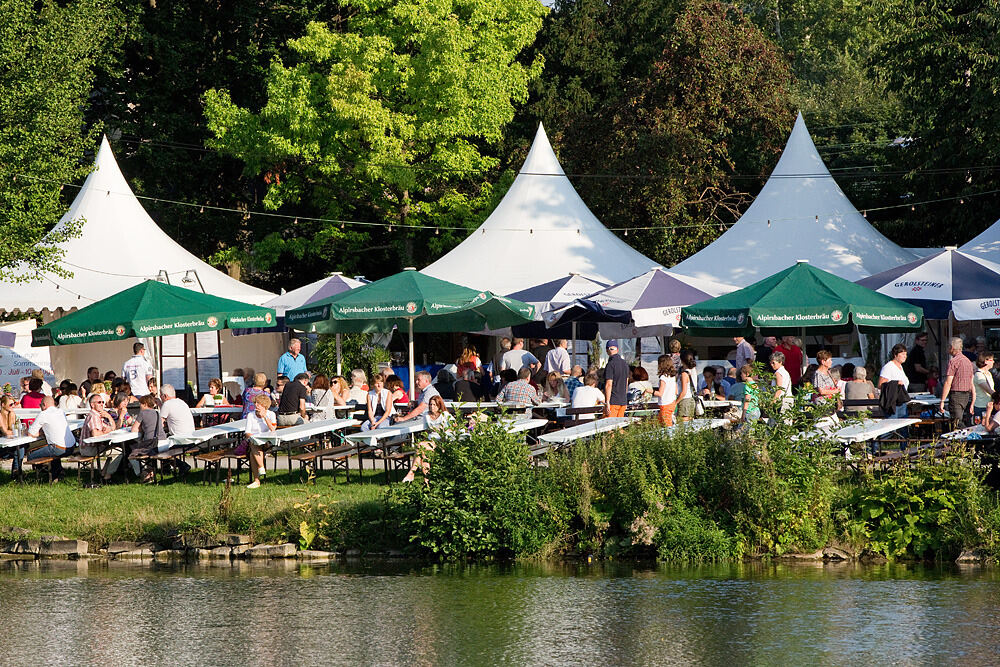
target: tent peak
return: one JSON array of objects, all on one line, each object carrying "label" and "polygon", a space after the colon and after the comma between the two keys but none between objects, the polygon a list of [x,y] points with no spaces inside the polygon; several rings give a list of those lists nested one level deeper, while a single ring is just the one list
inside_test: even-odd
[{"label": "tent peak", "polygon": [[542,124],[539,123],[531,148],[518,174],[525,174],[553,176],[566,176],[555,154]]}]

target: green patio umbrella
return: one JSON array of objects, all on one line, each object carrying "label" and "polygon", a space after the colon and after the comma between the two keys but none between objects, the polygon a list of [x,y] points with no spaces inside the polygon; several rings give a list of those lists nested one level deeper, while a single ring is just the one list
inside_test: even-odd
[{"label": "green patio umbrella", "polygon": [[414,367],[413,332],[452,332],[502,328],[532,322],[534,317],[533,305],[475,290],[429,276],[409,268],[397,274],[327,298],[300,308],[285,311],[286,326],[309,332],[327,333],[390,332],[395,327],[406,328],[409,334],[410,396],[414,396]]},{"label": "green patio umbrella", "polygon": [[691,335],[714,337],[745,335],[759,327],[765,335],[796,330],[814,334],[847,332],[856,324],[862,332],[877,333],[921,330],[923,322],[923,312],[921,308],[871,290],[812,266],[803,260],[791,267],[737,291],[682,308],[681,324]]},{"label": "green patio umbrella", "polygon": [[275,322],[275,310],[206,294],[152,280],[147,281],[110,296],[40,327],[32,331],[32,346],[49,346],[123,340],[130,337],[155,337],[232,328],[267,327]]}]

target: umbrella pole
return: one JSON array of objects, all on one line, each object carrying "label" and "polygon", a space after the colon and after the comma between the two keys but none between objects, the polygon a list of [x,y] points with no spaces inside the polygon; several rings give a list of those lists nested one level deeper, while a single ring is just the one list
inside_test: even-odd
[{"label": "umbrella pole", "polygon": [[337,375],[339,376],[343,375],[342,370],[342,343],[341,334],[337,333],[335,336],[336,344],[336,365]]},{"label": "umbrella pole", "polygon": [[411,403],[415,398],[415,371],[414,352],[413,329],[413,318],[408,318],[408,342],[409,364],[409,391]]},{"label": "umbrella pole", "polygon": [[571,324],[572,350],[572,363],[571,365],[575,366],[576,364],[577,348],[576,344],[577,334],[577,324],[575,320]]}]

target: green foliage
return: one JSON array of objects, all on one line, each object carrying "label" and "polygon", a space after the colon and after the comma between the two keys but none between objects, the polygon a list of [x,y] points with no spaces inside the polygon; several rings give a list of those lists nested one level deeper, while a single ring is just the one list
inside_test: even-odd
[{"label": "green foliage", "polygon": [[517,57],[533,41],[546,9],[534,0],[513,0],[497,4],[482,0],[460,0],[441,2],[358,0],[343,3],[346,11],[333,23],[310,22],[303,37],[288,42],[292,53],[285,64],[273,62],[266,78],[267,100],[258,114],[239,104],[227,90],[213,89],[204,96],[212,146],[245,161],[247,174],[264,175],[267,188],[263,203],[270,208],[303,204],[312,205],[325,216],[398,225],[396,235],[383,230],[304,222],[301,228],[278,230],[279,238],[294,244],[299,238],[309,238],[308,253],[347,269],[377,262],[410,264],[423,255],[428,232],[409,233],[405,227],[419,225],[437,226],[460,212],[463,223],[474,224],[481,207],[492,199],[484,178],[500,161],[489,150],[497,146],[517,104],[526,100],[528,83],[540,73],[541,59],[522,65]]},{"label": "green foliage", "polygon": [[[289,56],[288,40],[302,35],[309,21],[334,18],[340,9],[337,0],[268,0],[216,3],[197,0],[172,0],[168,2],[117,2],[128,20],[120,63],[122,72],[98,77],[88,117],[123,135],[113,146],[126,177],[138,194],[235,209],[260,209],[259,200],[266,185],[262,175],[243,176],[243,165],[231,156],[203,149],[211,134],[206,126],[202,96],[210,88],[226,86],[236,104],[258,108],[266,97],[265,78],[272,60]],[[276,290],[321,278],[324,267],[311,264],[259,261],[251,251],[252,244],[285,225],[273,219],[243,216],[237,213],[170,204],[153,199],[142,202],[151,215],[174,239],[203,259],[221,251],[234,251],[226,261],[241,266],[241,279]],[[295,213],[306,216],[312,211],[303,208]]]},{"label": "green foliage", "polygon": [[500,422],[494,421],[479,424],[470,432],[463,423],[453,423],[435,444],[435,449],[425,456],[431,467],[425,481],[419,474],[413,483],[394,486],[387,501],[399,517],[401,531],[424,551],[446,560],[536,555],[562,536],[566,528],[566,518],[560,509],[546,503],[546,492],[529,462],[527,450],[519,434],[509,434]]},{"label": "green foliage", "polygon": [[[654,2],[657,18],[632,30],[632,17],[616,2],[601,8],[593,3],[563,4],[539,41],[548,66],[533,112],[562,133],[554,137],[568,172],[602,174],[608,178],[581,180],[577,185],[583,198],[607,226],[622,228],[637,224],[653,229],[633,231],[627,240],[647,255],[667,265],[676,263],[719,236],[719,223],[733,223],[745,203],[754,179],[732,180],[732,175],[765,174],[771,167],[794,118],[788,100],[791,77],[787,64],[774,44],[735,7],[717,2],[691,0],[678,9],[672,2]],[[591,39],[595,21],[605,34],[596,57],[566,43]],[[591,85],[586,95],[565,95],[564,85]],[[660,25],[658,34],[643,32]]]},{"label": "green foliage", "polygon": [[657,527],[657,555],[660,560],[678,562],[691,561],[695,562],[729,560],[741,557],[741,546],[738,540],[719,527],[711,519],[706,519],[691,508],[677,504],[664,513]]},{"label": "green foliage", "polygon": [[919,238],[928,245],[963,244],[997,218],[997,195],[956,199],[976,193],[993,192],[1000,188],[1000,177],[994,166],[1000,158],[1000,113],[995,102],[1000,85],[1000,52],[996,49],[1000,15],[1000,3],[951,0],[929,3],[909,3],[893,0],[874,2],[877,29],[883,36],[869,63],[886,89],[898,97],[901,107],[898,136],[908,138],[907,144],[891,149],[891,165],[906,174],[903,180],[910,200],[920,201],[953,198],[935,205],[897,212],[898,217],[905,217],[907,238]]},{"label": "green foliage", "polygon": [[[374,342],[372,334],[341,334],[341,345],[342,373],[345,377],[354,369],[359,368],[365,371],[368,378],[378,373],[378,364],[391,361],[391,353],[385,348]],[[314,356],[316,360],[316,371],[332,377],[337,375],[336,336],[323,334],[319,336],[318,344],[315,349]]]},{"label": "green foliage", "polygon": [[985,472],[963,451],[958,451],[941,462],[921,460],[912,466],[891,471],[878,476],[865,476],[848,498],[851,520],[857,523],[867,538],[867,548],[888,558],[953,556],[963,548],[984,545],[989,524],[985,510],[990,505],[981,481]]},{"label": "green foliage", "polygon": [[79,182],[87,172],[86,152],[97,143],[98,128],[86,129],[83,114],[88,105],[96,71],[113,65],[121,18],[106,0],[82,0],[70,3],[0,0],[0,238],[0,279],[34,280],[40,270],[66,276],[71,271],[59,264],[61,253],[55,245],[78,233],[80,219],[61,232],[46,235],[66,210],[61,184]]}]

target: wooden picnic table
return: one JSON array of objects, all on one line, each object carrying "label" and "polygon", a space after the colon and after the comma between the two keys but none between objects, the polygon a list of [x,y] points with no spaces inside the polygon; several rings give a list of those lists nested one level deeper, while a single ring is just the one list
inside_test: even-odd
[{"label": "wooden picnic table", "polygon": [[242,414],[243,408],[242,406],[233,406],[227,405],[225,406],[220,406],[196,407],[190,409],[193,416],[194,415],[219,414]]},{"label": "wooden picnic table", "polygon": [[865,442],[918,423],[922,420],[915,418],[891,418],[889,419],[865,419],[861,423],[848,426],[835,431],[831,435],[836,439],[846,444],[850,443]]},{"label": "wooden picnic table", "polygon": [[604,433],[622,429],[639,420],[632,417],[611,417],[591,421],[540,436],[539,440],[552,445],[563,445],[581,439]]},{"label": "wooden picnic table", "polygon": [[200,445],[215,438],[225,437],[244,432],[246,428],[246,419],[241,419],[236,421],[228,422],[218,425],[198,429],[191,433],[187,434],[172,435],[168,438],[173,446],[183,446]]}]

